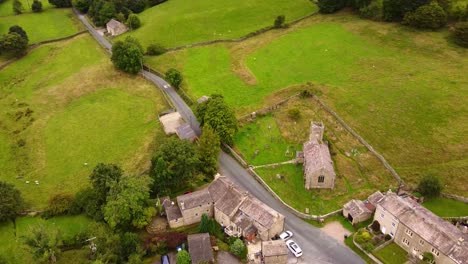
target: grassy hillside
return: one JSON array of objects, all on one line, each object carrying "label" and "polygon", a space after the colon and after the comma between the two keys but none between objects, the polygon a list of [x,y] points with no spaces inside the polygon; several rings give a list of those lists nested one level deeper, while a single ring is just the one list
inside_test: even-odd
[{"label": "grassy hillside", "polygon": [[[80,30],[81,26],[70,9],[58,9],[52,8],[40,13],[30,13],[18,15],[12,15],[0,17],[0,34],[7,33],[10,26],[15,25],[21,26],[28,34],[30,44],[46,40],[54,39],[68,36],[78,32]],[[0,5],[0,7],[4,7],[7,2]]]},{"label": "grassy hillside", "polygon": [[[22,192],[30,206],[37,209],[44,208],[50,196],[61,192],[73,193],[87,185],[89,172],[98,162],[111,162],[119,164],[130,173],[140,173],[146,169],[155,143],[155,134],[159,132],[159,123],[155,122],[158,112],[166,108],[162,95],[149,83],[139,77],[126,75],[115,70],[103,50],[87,34],[68,41],[42,46],[3,70],[0,76],[0,103],[2,111],[0,115],[0,140],[4,143],[0,149],[0,167],[3,171],[0,178],[16,185]],[[39,181],[39,185],[34,184],[35,179]]]},{"label": "grassy hillside", "polygon": [[148,9],[139,15],[143,25],[138,30],[122,36],[131,35],[137,37],[145,47],[150,44],[157,43],[170,47],[216,39],[237,38],[267,26],[273,25],[274,19],[279,15],[285,15],[288,22],[312,13],[318,9],[308,0],[244,0],[236,1],[214,0],[199,0],[195,1],[177,0],[172,0]]},{"label": "grassy hillside", "polygon": [[468,130],[467,123],[468,51],[447,42],[448,32],[417,32],[395,24],[373,22],[346,14],[330,16],[316,16],[287,30],[270,32],[241,43],[225,45],[216,45],[168,53],[162,56],[150,59],[151,65],[163,71],[170,67],[180,68],[185,76],[184,88],[195,98],[212,93],[222,93],[226,98],[227,102],[236,108],[239,114],[245,114],[273,101],[266,98],[276,91],[311,82],[322,92],[321,97],[362,136],[387,158],[406,181],[414,185],[422,174],[432,173],[440,177],[447,186],[447,191],[464,195],[468,190],[468,186],[457,184],[465,181],[468,167],[466,137]]}]

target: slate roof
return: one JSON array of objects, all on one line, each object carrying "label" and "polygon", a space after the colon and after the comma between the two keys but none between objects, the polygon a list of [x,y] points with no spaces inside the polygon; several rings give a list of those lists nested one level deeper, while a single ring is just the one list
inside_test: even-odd
[{"label": "slate roof", "polygon": [[262,244],[262,255],[265,257],[275,256],[288,255],[288,250],[286,244],[284,240],[275,240],[271,241],[263,241]]},{"label": "slate roof", "polygon": [[189,253],[191,257],[192,263],[196,264],[202,262],[213,262],[214,260],[213,252],[211,246],[209,233],[202,233],[200,234],[192,234],[187,236]]},{"label": "slate roof", "polygon": [[256,222],[260,224],[264,227],[269,228],[274,224],[276,219],[279,214],[278,213],[255,198],[251,198],[249,199],[245,199],[241,205],[239,209],[241,211],[252,219]]},{"label": "slate roof", "polygon": [[468,234],[465,234],[453,225],[437,216],[419,204],[408,196],[404,197],[397,196],[395,193],[389,192],[379,204],[381,206],[399,220],[401,224],[406,226],[433,246],[440,252],[449,257],[457,263],[468,263]]},{"label": "slate roof", "polygon": [[114,19],[112,19],[105,25],[114,29],[124,26],[125,26],[125,25],[118,21]]},{"label": "slate roof", "polygon": [[181,210],[182,211],[190,209],[197,207],[201,205],[207,205],[213,202],[213,201],[209,192],[206,188],[205,189],[182,195],[177,197],[177,202]]},{"label": "slate roof", "polygon": [[344,209],[350,214],[354,217],[364,214],[369,214],[373,212],[367,207],[363,201],[353,199],[344,205]]},{"label": "slate roof", "polygon": [[369,201],[369,203],[375,206],[384,198],[384,196],[380,191],[376,191],[376,192],[370,195],[367,200]]},{"label": "slate roof", "polygon": [[231,217],[235,211],[239,206],[245,198],[247,193],[236,186],[234,184],[223,177],[221,177],[212,182],[212,183],[208,188],[212,197],[212,198],[215,203],[215,207],[226,215]]},{"label": "slate roof", "polygon": [[193,140],[197,137],[196,136],[195,132],[188,123],[185,123],[176,128],[176,133],[179,137],[181,139]]},{"label": "slate roof", "polygon": [[312,140],[305,143],[303,148],[304,156],[305,161],[304,166],[305,173],[313,173],[323,169],[327,171],[334,177],[332,178],[336,177],[334,170],[332,161],[329,150],[327,145],[321,144],[316,140]]},{"label": "slate roof", "polygon": [[165,197],[161,199],[163,207],[165,211],[168,221],[170,221],[182,218],[182,216],[180,208],[168,198]]}]

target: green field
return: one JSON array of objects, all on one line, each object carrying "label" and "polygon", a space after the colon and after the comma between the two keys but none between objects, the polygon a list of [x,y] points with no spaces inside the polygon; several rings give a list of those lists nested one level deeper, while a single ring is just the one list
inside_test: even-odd
[{"label": "green field", "polygon": [[[52,8],[40,13],[31,13],[19,15],[13,15],[0,17],[0,34],[7,33],[10,26],[17,25],[21,26],[28,34],[29,42],[31,44],[46,40],[54,39],[68,36],[78,32],[81,28],[81,26],[74,15],[71,9],[58,9]],[[3,2],[0,6],[7,4]]]},{"label": "green field", "polygon": [[[0,238],[2,242],[0,245],[0,255],[4,256],[12,263],[33,263],[30,253],[26,251],[26,249],[23,244],[23,237],[29,235],[30,227],[31,228],[41,223],[52,228],[57,228],[60,230],[63,239],[70,238],[79,233],[86,230],[93,221],[86,217],[81,215],[77,216],[67,216],[55,217],[47,220],[37,217],[22,217],[16,219],[16,226],[11,222],[5,222],[0,224]],[[73,250],[69,252],[65,254],[67,255],[73,254],[80,251]]]},{"label": "green field", "polygon": [[[0,168],[3,172],[0,179],[13,183],[20,189],[30,208],[39,209],[44,208],[50,196],[62,192],[73,193],[87,185],[89,173],[98,162],[113,162],[119,164],[130,173],[140,173],[147,169],[151,155],[156,143],[156,133],[160,133],[159,123],[155,122],[158,113],[167,107],[160,93],[149,83],[137,76],[129,76],[116,71],[102,49],[86,34],[67,41],[42,46],[3,70],[0,76],[1,110],[0,121],[1,125],[0,134]],[[39,181],[39,185],[34,184],[35,179]]]},{"label": "green field", "polygon": [[374,255],[385,264],[398,264],[405,263],[408,259],[407,255],[409,254],[396,244],[394,242],[390,244],[377,252],[373,252],[373,256]]},{"label": "green field", "polygon": [[139,15],[142,22],[142,27],[129,34],[138,38],[145,47],[150,44],[158,43],[167,47],[171,47],[216,39],[223,39],[238,38],[266,26],[271,26],[278,15],[285,15],[287,21],[292,21],[317,11],[317,7],[308,0],[243,0],[232,2],[221,0],[200,0],[188,2],[184,0],[171,0],[146,10]]},{"label": "green field", "polygon": [[468,204],[463,202],[450,199],[441,197],[433,198],[425,200],[422,205],[433,212],[435,214],[442,217],[451,217],[464,216],[468,216]]},{"label": "green field", "polygon": [[[6,1],[0,4],[0,17],[2,16],[6,16],[15,15],[12,6],[13,0],[6,0]],[[30,6],[33,2],[33,0],[20,0],[23,6],[24,10],[23,9],[23,14],[28,13],[32,13]],[[44,11],[48,9],[53,8],[53,5],[50,4],[48,0],[41,0],[43,6],[42,6]]]},{"label": "green field", "polygon": [[265,104],[265,98],[282,89],[311,82],[322,91],[321,98],[376,149],[383,154],[408,183],[414,185],[422,175],[431,173],[440,177],[447,186],[446,191],[464,195],[468,190],[468,186],[457,183],[466,181],[466,172],[468,168],[466,137],[468,130],[467,96],[468,92],[468,51],[450,44],[445,40],[449,32],[417,32],[395,24],[372,22],[344,13],[332,16],[317,15],[286,30],[270,32],[241,43],[225,45],[215,45],[173,52],[149,60],[150,64],[163,72],[170,67],[180,68],[185,78],[183,88],[194,98],[215,93],[222,93],[228,103],[236,108],[239,114],[246,114]]}]

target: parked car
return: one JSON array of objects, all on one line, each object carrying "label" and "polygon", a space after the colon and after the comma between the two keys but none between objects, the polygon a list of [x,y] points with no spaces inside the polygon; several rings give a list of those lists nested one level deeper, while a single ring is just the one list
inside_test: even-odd
[{"label": "parked car", "polygon": [[290,239],[293,235],[294,234],[290,231],[285,231],[279,235],[279,238],[283,239],[281,240],[286,240]]},{"label": "parked car", "polygon": [[287,240],[289,241],[286,241],[287,246],[289,250],[293,253],[295,257],[299,257],[302,256],[303,253],[301,248],[292,240]]}]

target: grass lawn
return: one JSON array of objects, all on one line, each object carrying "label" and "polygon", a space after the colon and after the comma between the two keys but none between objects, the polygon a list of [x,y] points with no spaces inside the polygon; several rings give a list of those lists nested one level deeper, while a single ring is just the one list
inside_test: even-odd
[{"label": "grass lawn", "polygon": [[[41,41],[59,38],[68,36],[78,32],[81,28],[81,24],[77,20],[70,9],[58,9],[52,8],[40,13],[30,13],[19,15],[15,15],[0,17],[0,34],[7,33],[10,26],[17,25],[21,26],[26,32],[28,36],[30,45]],[[3,2],[0,6],[7,4]]]},{"label": "grass lawn", "polygon": [[422,205],[431,211],[435,214],[442,217],[468,216],[468,204],[458,201],[451,199],[440,197],[434,198],[425,200]]},{"label": "grass lawn", "polygon": [[[30,208],[37,209],[44,208],[50,196],[61,192],[74,193],[88,184],[88,176],[98,162],[110,162],[118,164],[129,173],[141,173],[148,168],[150,157],[158,141],[164,137],[157,121],[157,114],[167,107],[162,95],[148,82],[137,76],[130,76],[115,70],[103,50],[87,34],[68,41],[42,46],[3,70],[0,79],[1,106],[0,119],[2,126],[0,130],[0,140],[4,143],[0,149],[0,167],[4,171],[0,179],[13,183],[20,189]],[[39,185],[25,183],[39,180]]]},{"label": "grass lawn", "polygon": [[[85,230],[93,221],[85,216],[81,215],[76,216],[67,216],[55,217],[47,220],[37,217],[22,217],[16,219],[16,229],[12,222],[5,222],[0,225],[0,238],[2,242],[0,245],[0,255],[4,256],[12,263],[33,263],[30,253],[24,248],[22,240],[24,236],[29,234],[30,228],[41,223],[47,226],[56,227],[61,231],[62,236],[64,239],[69,238]],[[74,250],[64,253],[64,257],[70,255],[78,256],[79,250]]]},{"label": "grass lawn", "polygon": [[468,186],[457,183],[466,181],[466,171],[468,167],[466,136],[467,132],[468,70],[468,51],[447,42],[448,31],[420,32],[392,23],[377,23],[344,13],[331,16],[317,15],[285,30],[269,32],[240,43],[215,45],[167,53],[162,56],[150,58],[149,63],[163,72],[171,66],[180,69],[185,77],[183,88],[194,98],[215,93],[222,93],[230,105],[234,106],[239,114],[245,114],[264,106],[272,94],[286,88],[293,88],[310,82],[322,92],[320,97],[377,150],[382,153],[408,183],[414,186],[423,175],[431,173],[448,180],[446,191],[462,195],[468,193]]},{"label": "grass lawn", "polygon": [[[13,0],[7,0],[0,4],[0,16],[6,16],[15,15],[12,6]],[[33,0],[20,0],[23,6],[23,14],[26,13],[32,13],[31,7],[30,6],[33,2]],[[48,0],[42,0],[41,2],[44,11],[48,9],[53,8],[54,6],[50,4]]]},{"label": "grass lawn", "polygon": [[401,248],[396,244],[395,243],[391,243],[380,250],[376,252],[373,252],[374,257],[375,256],[384,263],[387,264],[399,264],[404,263],[406,262],[408,258],[407,257],[408,253]]},{"label": "grass lawn", "polygon": [[139,15],[142,25],[138,30],[122,36],[131,35],[137,37],[145,47],[150,44],[158,43],[167,47],[171,47],[216,39],[224,39],[237,38],[267,26],[273,25],[274,19],[279,15],[285,15],[287,21],[292,21],[317,11],[317,7],[308,0],[243,0],[232,2],[221,0],[200,0],[194,1],[172,0],[148,9]]}]

